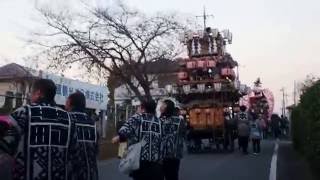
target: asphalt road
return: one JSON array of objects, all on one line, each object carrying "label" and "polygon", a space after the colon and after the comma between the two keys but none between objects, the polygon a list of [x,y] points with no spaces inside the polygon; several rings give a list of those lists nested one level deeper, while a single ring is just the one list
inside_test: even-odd
[{"label": "asphalt road", "polygon": [[[264,141],[262,144],[262,152],[259,156],[251,155],[244,155],[237,151],[233,153],[226,154],[218,153],[212,153],[190,154],[186,155],[181,164],[180,179],[183,180],[211,180],[215,179],[222,180],[269,180],[270,168],[272,157],[274,150],[275,141]],[[100,180],[131,180],[127,176],[119,173],[117,169],[118,161],[117,159],[101,162],[99,166],[100,176]]]}]

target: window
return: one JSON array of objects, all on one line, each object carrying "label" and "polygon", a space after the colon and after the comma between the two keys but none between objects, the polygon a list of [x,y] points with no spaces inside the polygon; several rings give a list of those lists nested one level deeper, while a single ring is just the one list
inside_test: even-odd
[{"label": "window", "polygon": [[68,96],[68,87],[64,85],[62,87],[62,95],[64,96]]},{"label": "window", "polygon": [[95,101],[99,102],[99,93],[97,92],[95,92]]},{"label": "window", "polygon": [[90,100],[92,100],[93,102],[95,94],[94,92],[90,92]]},{"label": "window", "polygon": [[90,99],[90,91],[86,90],[85,93],[85,95],[86,99]]},{"label": "window", "polygon": [[100,98],[99,102],[102,103],[103,102],[103,98],[104,98],[103,94],[100,93]]},{"label": "window", "polygon": [[75,90],[71,87],[69,87],[69,94],[72,94],[74,91]]},{"label": "window", "polygon": [[58,95],[62,95],[62,88],[61,84],[56,84],[57,90],[56,94]]}]

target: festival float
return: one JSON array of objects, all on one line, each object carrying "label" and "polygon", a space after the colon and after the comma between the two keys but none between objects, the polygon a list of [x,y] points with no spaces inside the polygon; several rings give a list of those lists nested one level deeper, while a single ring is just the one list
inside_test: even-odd
[{"label": "festival float", "polygon": [[196,32],[186,32],[181,39],[185,46],[187,47],[188,57],[177,59],[180,69],[178,73],[178,80],[177,84],[173,85],[175,91],[174,95],[176,100],[180,103],[187,120],[189,129],[187,146],[189,152],[202,151],[205,147],[210,148],[216,147],[218,150],[225,141],[224,135],[225,135],[224,111],[228,111],[232,114],[233,109],[239,106],[239,100],[248,90],[247,86],[240,84],[238,73],[236,71],[238,64],[226,50],[226,46],[232,43],[232,33],[228,30],[221,31],[208,27]]},{"label": "festival float", "polygon": [[274,98],[273,94],[269,89],[261,87],[263,86],[259,77],[254,83],[254,87],[249,91],[247,95],[242,97],[240,100],[240,105],[243,105],[247,107],[249,112],[252,112],[256,114],[261,116],[266,123],[271,120],[270,119],[274,109]]}]

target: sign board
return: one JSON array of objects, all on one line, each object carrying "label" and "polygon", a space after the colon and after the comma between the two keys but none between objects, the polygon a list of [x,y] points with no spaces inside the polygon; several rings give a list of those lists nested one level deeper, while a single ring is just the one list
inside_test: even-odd
[{"label": "sign board", "polygon": [[54,81],[56,85],[57,89],[57,93],[55,99],[56,103],[60,105],[65,105],[68,96],[73,93],[77,91],[81,92],[85,95],[86,99],[86,104],[87,108],[92,109],[101,110],[105,110],[107,109],[108,97],[108,92],[107,87],[96,85],[91,84],[59,76],[52,74],[41,72],[39,76],[46,79],[50,79]]}]

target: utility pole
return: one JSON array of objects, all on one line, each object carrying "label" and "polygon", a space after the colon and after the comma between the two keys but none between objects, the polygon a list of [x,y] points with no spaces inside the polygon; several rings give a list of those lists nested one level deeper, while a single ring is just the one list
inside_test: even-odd
[{"label": "utility pole", "polygon": [[282,115],[285,116],[286,101],[287,94],[286,96],[285,92],[285,88],[284,87],[279,90],[282,92]]},{"label": "utility pole", "polygon": [[296,95],[297,97],[296,86],[296,81],[294,81],[293,84],[293,103],[295,106],[297,102]]},{"label": "utility pole", "polygon": [[204,6],[204,12],[202,16],[195,16],[198,18],[203,18],[204,28],[205,30],[207,26],[206,25],[207,18],[212,17],[214,17],[214,15],[208,15],[206,14],[206,10]]}]

